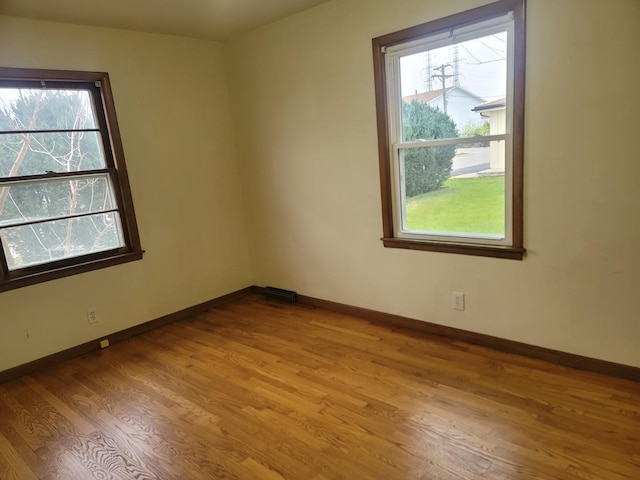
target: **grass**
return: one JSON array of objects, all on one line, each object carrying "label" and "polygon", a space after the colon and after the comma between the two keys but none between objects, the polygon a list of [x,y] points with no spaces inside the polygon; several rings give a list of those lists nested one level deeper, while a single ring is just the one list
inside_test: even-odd
[{"label": "grass", "polygon": [[444,186],[439,190],[407,199],[406,210],[407,227],[411,230],[438,232],[504,234],[504,177],[499,175],[494,177],[460,178],[451,178],[445,182]]}]

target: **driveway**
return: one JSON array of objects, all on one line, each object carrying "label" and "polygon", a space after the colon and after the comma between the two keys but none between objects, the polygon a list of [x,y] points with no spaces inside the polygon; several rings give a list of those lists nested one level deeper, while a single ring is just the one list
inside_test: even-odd
[{"label": "driveway", "polygon": [[451,176],[456,176],[476,173],[490,168],[490,154],[488,146],[487,148],[458,148],[456,156],[453,159],[451,174]]}]

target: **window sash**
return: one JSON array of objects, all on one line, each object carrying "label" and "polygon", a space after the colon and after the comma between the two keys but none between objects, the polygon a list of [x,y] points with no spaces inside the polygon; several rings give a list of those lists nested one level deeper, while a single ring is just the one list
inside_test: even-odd
[{"label": "window sash", "polygon": [[504,31],[513,27],[514,19],[513,11],[511,11],[497,17],[471,22],[467,25],[463,26],[455,26],[451,28],[446,28],[441,31],[422,36],[414,40],[408,41],[385,47],[385,53],[389,55],[405,56],[421,52],[427,50],[432,50],[457,43],[461,43],[475,38],[489,35]]},{"label": "window sash", "polygon": [[[389,137],[389,151],[393,229],[396,238],[421,241],[446,242],[465,244],[508,246],[513,245],[513,137],[512,133],[514,93],[514,21],[512,11],[499,17],[480,21],[459,28],[455,28],[408,42],[401,43],[385,48],[388,125]],[[482,136],[419,140],[412,142],[403,142],[401,75],[400,59],[405,56],[453,45],[487,35],[507,32],[507,71],[506,112],[507,116],[506,133]],[[403,188],[401,165],[401,154],[403,150],[436,146],[470,144],[480,141],[485,142],[496,140],[505,140],[505,202],[504,206],[505,224],[505,235],[500,237],[489,234],[462,234],[458,232],[418,232],[406,229],[406,198]]]},{"label": "window sash", "polygon": [[436,146],[455,145],[468,143],[469,144],[480,142],[486,142],[502,140],[503,141],[509,139],[511,136],[507,134],[497,134],[493,135],[479,135],[471,137],[465,137],[421,140],[420,141],[403,143],[392,144],[392,149],[408,149],[428,147]]},{"label": "window sash", "polygon": [[[495,245],[504,246],[513,245],[513,204],[512,200],[513,194],[513,170],[511,162],[505,161],[505,172],[504,176],[505,190],[504,216],[505,226],[504,236],[478,233],[468,234],[457,232],[437,232],[411,230],[407,228],[406,207],[407,199],[404,190],[402,159],[401,151],[413,148],[433,146],[439,146],[432,144],[420,144],[412,143],[408,148],[398,147],[393,150],[391,170],[392,188],[392,202],[394,225],[394,230],[397,238],[415,240],[429,240],[437,242],[452,242],[466,244]],[[511,147],[511,137],[505,135],[505,155]],[[474,143],[471,141],[465,142],[455,142],[456,144],[467,143]],[[502,134],[495,137],[503,137]],[[445,144],[451,144],[448,140]]]},{"label": "window sash", "polygon": [[[70,218],[74,218],[93,214],[117,211],[119,210],[115,197],[115,192],[111,171],[107,170],[100,170],[90,173],[85,172],[68,174],[48,175],[45,178],[40,177],[32,178],[14,178],[16,177],[4,178],[0,185],[0,195],[5,188],[8,189],[29,185],[40,185],[46,188],[58,184],[63,187],[68,180],[71,189],[71,182],[77,181],[88,180],[103,181],[104,191],[102,194],[102,204],[108,203],[110,207],[100,208],[95,208],[92,202],[88,208],[81,209],[80,211],[69,209],[69,213],[65,214],[32,216],[28,218],[22,215],[13,219],[3,220],[0,217],[0,229],[5,228],[22,225],[29,225]],[[85,185],[75,185],[75,188],[87,188],[91,185],[88,183]],[[15,206],[19,212],[23,210],[20,205]],[[96,205],[100,198],[95,198]]]},{"label": "window sash", "polygon": [[[0,67],[0,88],[21,89],[75,90],[88,92],[88,109],[82,117],[75,117],[73,113],[64,121],[49,128],[46,124],[14,125],[4,129],[0,135],[15,135],[60,134],[65,135],[98,134],[97,150],[92,146],[90,152],[99,151],[103,157],[101,165],[96,156],[92,166],[80,161],[70,172],[63,167],[50,169],[46,172],[27,171],[23,175],[0,177],[0,188],[18,185],[25,182],[50,182],[100,177],[103,182],[107,181],[109,201],[103,206],[82,211],[68,212],[55,216],[15,223],[10,227],[5,223],[0,228],[4,229],[18,227],[36,227],[57,222],[92,222],[97,227],[116,221],[117,229],[109,233],[116,241],[95,244],[85,252],[78,250],[70,257],[57,257],[42,263],[9,267],[5,253],[9,245],[4,241],[0,253],[0,292],[80,273],[142,259],[143,252],[140,243],[124,157],[108,74],[103,72],[20,69]],[[73,118],[85,118],[84,124],[74,122]]]},{"label": "window sash", "polygon": [[[22,224],[5,228],[0,228],[0,237],[7,262],[7,267],[10,272],[15,272],[48,264],[57,261],[65,261],[92,254],[101,254],[105,252],[116,252],[124,246],[121,224],[117,210],[112,210],[72,216],[35,223]],[[39,245],[35,252],[33,247],[27,249],[18,245],[11,245],[9,238],[14,233],[23,240],[27,238]],[[96,231],[100,223],[112,224],[89,238],[91,245],[86,245],[82,239],[77,238],[78,230],[84,237],[93,227]],[[103,243],[105,239],[109,240],[107,244]],[[78,224],[84,224],[79,229]],[[104,236],[105,231],[110,234]]]}]

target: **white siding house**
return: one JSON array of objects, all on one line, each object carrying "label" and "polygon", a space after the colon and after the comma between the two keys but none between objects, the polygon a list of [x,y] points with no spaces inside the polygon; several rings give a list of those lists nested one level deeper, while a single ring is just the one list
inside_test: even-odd
[{"label": "white siding house", "polygon": [[[484,103],[473,108],[473,112],[479,113],[484,117],[489,119],[490,130],[490,134],[496,134],[505,133],[506,129],[506,99],[502,98],[491,102]],[[505,166],[505,148],[501,145],[502,141],[497,142],[491,142],[490,147],[490,157],[491,155],[490,166],[491,170],[504,170]]]},{"label": "white siding house", "polygon": [[454,86],[444,89],[440,89],[423,92],[403,97],[403,100],[408,103],[416,99],[419,102],[428,104],[448,114],[456,124],[459,131],[466,125],[470,123],[478,124],[481,119],[477,112],[472,111],[479,103],[483,103],[485,100],[461,87]]}]

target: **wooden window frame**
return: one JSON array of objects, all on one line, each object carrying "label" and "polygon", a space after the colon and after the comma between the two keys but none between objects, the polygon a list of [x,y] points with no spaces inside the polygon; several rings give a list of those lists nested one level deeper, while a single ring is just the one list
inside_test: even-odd
[{"label": "wooden window frame", "polygon": [[[93,83],[97,88],[90,90],[104,149],[106,165],[104,171],[111,177],[124,239],[124,247],[70,258],[62,259],[18,269],[9,270],[4,250],[0,247],[0,292],[6,291],[73,275],[142,259],[144,251],[141,246],[131,192],[109,76],[107,72],[94,72],[59,70],[27,69],[0,67],[0,80],[7,85],[19,85],[24,82],[43,81],[49,86],[64,86],[68,88],[76,83],[79,87]],[[52,174],[41,176],[46,178]]]},{"label": "wooden window frame", "polygon": [[[526,252],[523,243],[523,182],[524,144],[525,57],[526,53],[525,36],[525,0],[503,0],[372,39],[378,143],[379,167],[380,172],[383,228],[382,244],[386,247],[494,257],[521,260]],[[512,136],[513,140],[512,161],[512,190],[511,243],[507,245],[497,245],[399,238],[394,230],[394,219],[391,159],[391,141],[389,129],[389,115],[387,97],[387,77],[385,55],[386,48],[425,38],[457,28],[504,15],[513,12],[514,26],[514,54],[513,111]]]}]

